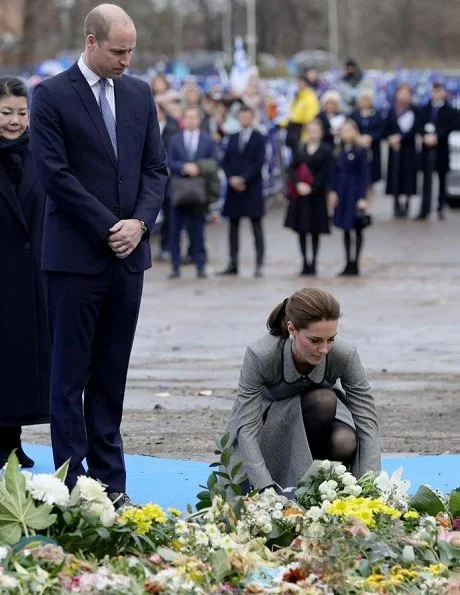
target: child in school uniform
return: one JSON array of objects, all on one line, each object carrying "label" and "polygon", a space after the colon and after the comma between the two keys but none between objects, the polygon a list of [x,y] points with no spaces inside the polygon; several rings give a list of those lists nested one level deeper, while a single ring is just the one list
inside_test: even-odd
[{"label": "child in school uniform", "polygon": [[335,204],[334,225],[344,231],[344,243],[346,262],[345,267],[340,276],[359,275],[359,260],[363,244],[363,228],[371,221],[365,216],[368,206],[366,196],[369,183],[369,177],[368,154],[367,150],[359,146],[360,133],[357,123],[348,118],[343,125],[340,134],[341,146],[335,160],[332,177],[332,189],[331,200]]}]

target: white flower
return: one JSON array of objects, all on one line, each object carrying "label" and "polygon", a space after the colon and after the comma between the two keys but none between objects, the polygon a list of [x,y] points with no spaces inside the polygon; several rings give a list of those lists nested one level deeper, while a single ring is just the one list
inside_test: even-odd
[{"label": "white flower", "polygon": [[324,481],[319,485],[318,489],[321,494],[325,494],[329,490],[329,486],[328,481]]},{"label": "white flower", "polygon": [[323,511],[327,511],[328,509],[331,505],[332,504],[330,500],[326,499],[322,502],[322,503],[321,507]]},{"label": "white flower", "polygon": [[401,467],[389,477],[388,473],[384,471],[381,472],[374,481],[374,485],[381,491],[382,495],[388,498],[392,497],[397,500],[401,499],[405,501],[408,497],[408,491],[411,485],[410,480],[401,480],[403,469]]},{"label": "white flower", "polygon": [[207,546],[209,545],[209,540],[208,536],[205,532],[201,531],[198,531],[195,536],[195,540],[197,545],[200,546],[200,545]]},{"label": "white flower", "polygon": [[323,517],[323,511],[320,507],[316,506],[313,506],[307,511],[306,516],[310,519],[315,522],[319,520]]},{"label": "white flower", "polygon": [[175,525],[175,530],[177,535],[184,535],[188,533],[188,527],[187,523],[183,520],[178,520]]},{"label": "white flower", "polygon": [[355,495],[355,485],[347,485],[342,489],[343,494]]},{"label": "white flower", "polygon": [[339,465],[334,466],[334,472],[339,476],[341,476],[345,474],[346,472],[346,468],[343,464],[339,464]]},{"label": "white flower", "polygon": [[337,498],[337,494],[335,490],[328,490],[326,494],[327,498],[328,499],[332,501],[336,499]]},{"label": "white flower", "polygon": [[3,587],[9,590],[9,589],[13,589],[18,587],[19,585],[18,581],[14,577],[6,575],[5,575],[1,573],[0,576],[0,587]]},{"label": "white flower", "polygon": [[338,483],[334,480],[328,480],[328,483],[329,489],[334,490],[338,487]]},{"label": "white flower", "polygon": [[0,546],[0,561],[2,561],[8,556],[8,552],[9,553],[7,548],[3,546]]},{"label": "white flower", "polygon": [[330,461],[328,460],[323,460],[320,465],[320,469],[327,471],[330,470],[332,465]]},{"label": "white flower", "polygon": [[93,502],[89,503],[88,510],[98,516],[103,526],[107,527],[112,526],[114,522],[116,517],[115,509],[112,502],[108,499],[104,502]]},{"label": "white flower", "polygon": [[351,494],[356,497],[357,497],[361,495],[363,488],[359,485],[355,485],[354,488],[354,492]]},{"label": "white flower", "polygon": [[34,499],[45,503],[49,505],[56,505],[62,507],[68,506],[70,499],[70,494],[68,488],[61,480],[54,476],[46,474],[31,475],[31,478],[26,477],[26,481],[27,489]]},{"label": "white flower", "polygon": [[[74,490],[72,490],[71,499],[72,504],[76,504],[79,499],[89,502],[99,502],[104,501],[107,496],[104,486],[96,480],[85,476],[80,476],[77,480]],[[77,501],[75,503],[75,497]]]},{"label": "white flower", "polygon": [[272,518],[275,520],[279,520],[283,518],[283,516],[282,511],[278,510],[275,510],[272,514]]},{"label": "white flower", "polygon": [[356,477],[349,473],[348,473],[344,475],[341,480],[343,485],[346,486],[356,485],[357,481]]}]

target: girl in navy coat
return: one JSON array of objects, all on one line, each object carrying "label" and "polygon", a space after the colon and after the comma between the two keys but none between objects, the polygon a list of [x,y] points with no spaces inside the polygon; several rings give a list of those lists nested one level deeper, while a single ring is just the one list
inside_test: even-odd
[{"label": "girl in navy coat", "polygon": [[370,183],[371,185],[378,181],[382,178],[381,165],[381,141],[384,131],[384,119],[381,111],[374,108],[374,94],[372,89],[363,89],[360,93],[358,99],[358,109],[349,116],[356,122],[361,134],[359,144],[368,151],[368,157],[370,172]]},{"label": "girl in navy coat", "polygon": [[1,289],[0,312],[0,469],[14,448],[22,467],[32,467],[34,463],[24,452],[21,445],[21,431],[23,425],[47,423],[49,419],[49,392],[50,350],[45,293],[45,279],[40,267],[45,194],[41,189],[29,150],[28,117],[28,93],[23,81],[14,77],[1,77],[0,82],[0,281]]},{"label": "girl in navy coat", "polygon": [[342,147],[336,158],[332,178],[332,199],[336,205],[334,221],[335,225],[344,231],[344,242],[346,261],[346,266],[340,275],[359,275],[359,259],[363,242],[363,231],[360,224],[360,214],[366,211],[368,205],[365,199],[369,181],[369,171],[367,150],[359,146],[359,130],[355,121],[348,119],[342,127],[341,134]]}]

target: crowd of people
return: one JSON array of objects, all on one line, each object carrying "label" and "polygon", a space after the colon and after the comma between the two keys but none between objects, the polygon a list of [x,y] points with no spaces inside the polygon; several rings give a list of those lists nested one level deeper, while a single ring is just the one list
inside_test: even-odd
[{"label": "crowd of people", "polygon": [[[394,218],[428,219],[432,210],[434,179],[438,178],[437,217],[443,221],[446,213],[446,177],[449,170],[449,135],[459,122],[457,110],[449,104],[448,92],[441,80],[431,83],[431,100],[425,105],[416,105],[409,83],[401,83],[396,89],[391,109],[384,110],[377,107],[373,90],[356,62],[348,59],[342,77],[334,89],[328,89],[321,93],[320,76],[314,68],[306,69],[297,79],[297,90],[284,121],[277,118],[277,107],[265,94],[257,75],[250,76],[246,86],[240,93],[203,92],[195,82],[187,81],[180,91],[174,90],[165,75],[157,75],[151,83],[166,149],[170,153],[172,181],[167,190],[161,225],[161,242],[157,260],[172,260],[171,279],[180,277],[180,264],[195,262],[199,277],[206,277],[205,221],[215,221],[221,216],[229,220],[229,263],[219,274],[238,275],[238,226],[242,216],[251,219],[256,251],[254,274],[258,277],[263,275],[264,252],[263,217],[265,210],[264,172],[268,166],[268,148],[273,153],[273,137],[283,170],[283,191],[288,201],[284,224],[298,234],[301,259],[300,275],[315,275],[321,235],[330,233],[331,225],[343,230],[345,263],[342,275],[358,275],[365,228],[372,224],[371,203],[375,184],[385,179],[385,193],[393,198]],[[222,191],[200,198],[201,206],[178,205],[173,191],[175,178],[202,177],[192,162],[201,159],[204,143],[217,166]],[[196,155],[192,152],[176,161],[178,143],[185,150],[185,139],[189,133],[190,107],[195,110],[194,124],[200,149]],[[189,232],[190,242],[182,255],[178,254],[182,225],[174,225],[178,215]],[[423,179],[420,190],[422,198],[418,214],[411,213],[411,198],[419,194],[418,179]],[[183,181],[182,189],[185,193],[188,181]]]}]

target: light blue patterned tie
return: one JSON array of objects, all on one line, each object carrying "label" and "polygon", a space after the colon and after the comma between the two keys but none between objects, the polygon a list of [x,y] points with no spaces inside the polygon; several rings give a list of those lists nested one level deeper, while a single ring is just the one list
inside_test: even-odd
[{"label": "light blue patterned tie", "polygon": [[99,105],[107,130],[114,149],[115,154],[117,157],[117,141],[116,122],[114,116],[107,98],[106,91],[107,79],[101,78],[99,81],[100,86],[99,99]]}]

